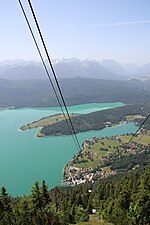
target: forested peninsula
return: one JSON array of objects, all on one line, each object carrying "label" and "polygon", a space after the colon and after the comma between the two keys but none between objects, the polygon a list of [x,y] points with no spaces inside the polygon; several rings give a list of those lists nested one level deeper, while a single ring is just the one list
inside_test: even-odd
[{"label": "forested peninsula", "polygon": [[[105,110],[77,116],[72,118],[72,122],[76,133],[89,131],[94,130],[99,130],[104,128],[108,126],[118,125],[120,123],[124,122],[124,123],[128,122],[128,120],[126,116],[131,115],[138,115],[142,116],[139,119],[135,118],[135,122],[140,123],[143,117],[147,115],[148,109],[149,108],[144,105],[126,105],[126,106],[110,109]],[[37,135],[38,136],[52,136],[65,135],[69,135],[71,134],[65,122],[66,121],[61,121],[52,125],[44,126],[41,130]]]},{"label": "forested peninsula", "polygon": [[[61,114],[54,114],[56,115],[51,115],[47,117],[42,118],[42,119],[35,121],[32,122],[22,126],[21,128],[20,126],[20,130],[24,131],[25,130],[32,129],[40,127],[43,127],[48,125],[52,125],[59,122],[64,120],[67,119],[68,119],[68,115],[64,114],[65,115]],[[71,115],[70,113],[70,118],[72,118],[80,115],[78,114],[72,113]]]}]

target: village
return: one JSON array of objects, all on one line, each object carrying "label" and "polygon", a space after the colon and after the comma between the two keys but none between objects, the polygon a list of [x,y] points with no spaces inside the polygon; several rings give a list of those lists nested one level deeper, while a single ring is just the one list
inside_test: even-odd
[{"label": "village", "polygon": [[[101,138],[94,137],[90,139],[85,140],[82,145],[82,150],[78,154],[73,157],[71,161],[67,163],[66,167],[64,169],[64,176],[63,183],[71,185],[77,185],[82,184],[87,182],[91,182],[93,183],[100,179],[117,174],[119,172],[115,169],[113,169],[112,164],[114,161],[124,157],[136,156],[138,155],[147,154],[150,150],[150,134],[144,130],[133,138],[132,142],[128,143],[132,136],[132,134],[128,134],[108,137],[99,137]],[[129,169],[135,169],[138,165],[138,164]]]}]

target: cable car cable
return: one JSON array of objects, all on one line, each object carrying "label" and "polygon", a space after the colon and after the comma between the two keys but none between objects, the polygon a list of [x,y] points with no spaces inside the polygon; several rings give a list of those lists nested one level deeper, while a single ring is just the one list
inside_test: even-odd
[{"label": "cable car cable", "polygon": [[52,81],[49,73],[43,58],[39,47],[34,34],[29,21],[26,14],[22,4],[20,0],[18,0],[19,3],[24,16],[29,29],[32,37],[33,39],[39,54],[45,70],[51,85],[56,97],[62,112],[65,119],[67,125],[70,131],[74,141],[77,148],[78,149],[79,147],[76,142],[76,140],[74,136],[74,134],[69,125],[69,122],[64,111],[59,98],[56,91]]},{"label": "cable car cable", "polygon": [[34,11],[32,4],[30,0],[28,0],[28,3],[31,10],[31,12],[33,16],[35,23],[37,27],[37,29],[39,33],[43,46],[48,59],[49,64],[52,71],[52,73],[54,77],[56,84],[60,94],[62,101],[68,116],[69,120],[70,123],[75,137],[77,143],[80,150],[80,146],[79,141],[76,134],[73,124],[68,111],[65,101],[62,91],[57,78],[55,71],[50,58],[46,45],[46,44],[43,37],[39,24],[37,20],[37,18]]}]

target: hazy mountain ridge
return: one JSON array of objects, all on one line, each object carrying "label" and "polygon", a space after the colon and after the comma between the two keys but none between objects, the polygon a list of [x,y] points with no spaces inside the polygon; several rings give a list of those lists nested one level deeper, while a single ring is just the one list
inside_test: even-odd
[{"label": "hazy mountain ridge", "polygon": [[123,68],[124,67],[120,65],[114,60],[109,59],[107,60],[104,59],[101,63],[102,65],[111,71],[112,71],[117,74],[122,74],[122,75],[127,77],[128,75],[129,77],[129,72]]},{"label": "hazy mountain ridge", "polygon": [[[142,66],[134,64],[128,64],[122,65],[111,59],[99,61],[86,59],[87,60],[81,60],[73,58],[66,59],[58,59],[52,60],[52,62],[58,78],[73,78],[77,77],[86,78],[91,78],[111,80],[125,80],[133,78],[136,78],[141,80],[145,80],[150,79],[150,63],[147,63]],[[46,79],[47,77],[41,62],[33,61],[18,60],[10,61],[12,60],[7,60],[0,63],[0,78],[8,79],[12,80],[21,79],[25,80],[26,79]],[[48,65],[47,61],[44,62]],[[50,73],[51,75],[51,70]]]},{"label": "hazy mountain ridge", "polygon": [[[129,104],[136,103],[146,103],[150,102],[150,81],[140,81],[133,79],[134,80],[121,81],[117,80],[115,81],[111,80],[107,80],[82,78],[66,78],[64,79],[59,79],[59,80],[67,105],[74,105],[81,104],[90,103],[117,102],[121,102]],[[10,80],[0,79],[0,107],[12,107],[10,106],[19,107],[37,107],[54,106],[58,106],[57,102],[51,87],[47,80],[42,80],[38,79],[34,80]]]},{"label": "hazy mountain ridge", "polygon": [[[82,60],[71,58],[69,59],[59,59],[53,60],[53,64],[58,77],[63,78],[73,78],[77,77],[90,78],[109,79],[114,80],[119,80],[126,79],[125,75],[128,75],[125,71],[119,64],[112,60],[104,60],[101,62],[99,62],[95,60]],[[46,75],[42,65],[40,62],[20,60],[10,61],[12,60],[6,60],[8,61],[1,62],[0,65],[0,78],[11,79],[11,80],[20,79],[45,79]],[[48,64],[47,60],[45,64]]]},{"label": "hazy mountain ridge", "polygon": [[44,79],[46,78],[46,74],[45,76],[44,71],[42,67],[34,65],[27,65],[21,66],[19,65],[8,69],[2,73],[1,72],[0,77],[11,80],[17,80],[24,79],[22,80],[31,79]]}]

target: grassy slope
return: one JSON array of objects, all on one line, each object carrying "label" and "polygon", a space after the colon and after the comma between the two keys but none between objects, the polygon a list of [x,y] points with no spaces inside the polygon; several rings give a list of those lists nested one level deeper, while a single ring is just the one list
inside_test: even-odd
[{"label": "grassy slope", "polygon": [[[93,159],[93,161],[89,160],[85,155],[83,158],[84,160],[88,160],[88,162],[75,164],[76,167],[80,168],[85,167],[83,168],[87,168],[91,167],[94,168],[99,165],[100,159],[101,156],[105,156],[107,154],[111,152],[114,152],[115,148],[112,147],[116,147],[120,145],[119,144],[117,141],[113,140],[103,140],[97,143],[94,143],[94,145],[86,145],[85,147],[85,151],[92,151],[94,155],[95,154],[99,156],[98,157],[94,156]],[[106,148],[109,150],[107,151],[103,151],[99,149],[101,148]],[[80,157],[79,158],[80,160]]]},{"label": "grassy slope", "polygon": [[[40,127],[43,127],[48,125],[52,125],[65,119],[64,115],[60,114],[56,114],[58,115],[49,116],[41,119],[37,121],[35,121],[31,123],[24,125],[19,129],[23,130],[32,129]],[[77,114],[70,114],[71,119],[73,117],[75,117],[79,115]],[[68,119],[68,117],[66,114],[66,119]]]},{"label": "grassy slope", "polygon": [[[139,135],[136,137],[134,137],[132,141],[141,143],[142,144],[150,144],[150,136],[146,135],[142,136],[144,135]],[[123,140],[124,139],[128,141],[129,141],[131,137],[131,135],[127,136],[123,136]]]},{"label": "grassy slope", "polygon": [[126,118],[127,120],[132,119],[143,118],[143,116],[139,115],[127,115]]},{"label": "grassy slope", "polygon": [[114,225],[112,223],[104,222],[105,221],[102,222],[100,221],[97,215],[91,215],[89,219],[89,222],[80,222],[75,225]]}]

